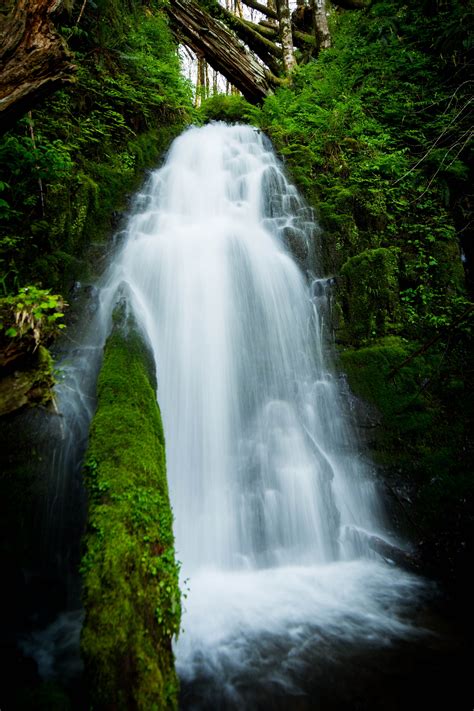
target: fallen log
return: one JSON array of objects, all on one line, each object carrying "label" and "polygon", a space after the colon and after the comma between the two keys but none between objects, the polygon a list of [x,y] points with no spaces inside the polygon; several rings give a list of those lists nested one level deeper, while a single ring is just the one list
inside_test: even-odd
[{"label": "fallen log", "polygon": [[368,537],[368,545],[372,550],[385,559],[390,561],[403,568],[412,572],[417,572],[420,568],[420,564],[417,558],[413,555],[399,548],[376,536],[373,535]]},{"label": "fallen log", "polygon": [[228,28],[235,32],[238,38],[247,45],[252,52],[256,54],[259,58],[268,68],[273,73],[277,75],[281,71],[282,48],[262,35],[260,28],[249,21],[240,18],[216,2],[211,2],[207,0],[209,10],[214,18],[218,20],[222,20]]},{"label": "fallen log", "polygon": [[227,28],[221,21],[217,20],[191,0],[174,0],[165,7],[171,22],[171,26],[181,41],[193,48],[202,52],[210,65],[228,79],[244,96],[250,103],[258,103],[271,93],[273,87],[281,81],[264,67],[257,60],[232,31]]}]

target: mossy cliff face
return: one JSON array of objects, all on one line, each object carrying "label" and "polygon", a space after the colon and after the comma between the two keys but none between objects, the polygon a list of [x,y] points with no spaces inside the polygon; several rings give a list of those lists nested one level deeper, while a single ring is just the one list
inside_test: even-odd
[{"label": "mossy cliff face", "polygon": [[398,337],[385,337],[360,348],[344,348],[340,353],[341,362],[354,392],[376,408],[376,415],[369,428],[361,431],[371,449],[372,456],[385,474],[388,484],[408,518],[400,516],[420,547],[433,574],[438,574],[457,586],[456,594],[463,594],[462,580],[469,573],[474,541],[474,453],[470,436],[474,422],[473,392],[474,386],[472,368],[466,367],[472,347],[471,333],[452,333],[448,347],[435,344],[423,351],[423,345]]},{"label": "mossy cliff face", "polygon": [[342,312],[345,316],[344,322],[348,337],[352,339],[361,339],[384,335],[397,320],[399,316],[398,277],[398,257],[399,249],[380,248],[367,250],[346,261],[341,270],[341,286],[339,294],[342,305]]},{"label": "mossy cliff face", "polygon": [[85,538],[86,551],[82,564],[86,616],[81,643],[93,708],[138,709],[168,709],[177,707],[178,682],[174,669],[171,639],[180,629],[180,595],[178,587],[178,567],[174,558],[172,519],[167,487],[164,438],[159,408],[156,402],[153,361],[135,322],[122,305],[116,312],[113,330],[107,342],[98,385],[98,407],[92,422],[85,466],[85,479],[89,500],[88,531]]}]

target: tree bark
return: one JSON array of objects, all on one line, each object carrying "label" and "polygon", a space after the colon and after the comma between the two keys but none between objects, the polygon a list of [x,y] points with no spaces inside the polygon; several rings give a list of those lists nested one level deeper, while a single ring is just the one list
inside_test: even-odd
[{"label": "tree bark", "polygon": [[210,94],[210,83],[209,70],[209,66],[207,62],[205,60],[205,84],[206,98],[209,98]]},{"label": "tree bark", "polygon": [[256,54],[272,73],[278,75],[280,71],[280,62],[278,61],[282,56],[282,49],[273,42],[263,36],[260,32],[255,30],[248,21],[241,19],[216,2],[213,6],[212,11],[212,17],[218,20],[222,20],[230,29],[234,31],[241,40]]},{"label": "tree bark", "polygon": [[204,59],[204,55],[201,53],[196,53],[197,57],[197,68],[195,90],[195,95],[194,104],[196,108],[200,107],[202,103],[202,99],[204,98],[204,90],[203,88],[205,84]]},{"label": "tree bark", "polygon": [[19,118],[34,106],[38,100],[55,91],[59,86],[72,81],[75,67],[71,63],[71,56],[64,41],[56,31],[50,16],[61,6],[62,0],[17,0],[11,11],[2,22],[0,33],[0,116],[1,130],[6,130]]},{"label": "tree bark", "polygon": [[234,0],[234,14],[240,18],[243,18],[244,15],[241,0]]},{"label": "tree bark", "polygon": [[289,8],[288,0],[276,0],[276,3],[280,30],[280,34],[283,56],[283,62],[286,74],[290,74],[296,66],[296,60],[294,54],[291,20]]},{"label": "tree bark", "polygon": [[318,53],[323,50],[331,47],[331,40],[326,13],[326,4],[325,0],[311,0],[311,3],[313,11],[313,16],[314,28],[317,45],[317,49]]},{"label": "tree bark", "polygon": [[173,28],[180,39],[194,50],[198,50],[202,52],[211,66],[225,76],[231,84],[237,87],[249,102],[258,103],[271,93],[272,87],[280,81],[263,67],[230,30],[191,0],[174,0],[166,8]]}]

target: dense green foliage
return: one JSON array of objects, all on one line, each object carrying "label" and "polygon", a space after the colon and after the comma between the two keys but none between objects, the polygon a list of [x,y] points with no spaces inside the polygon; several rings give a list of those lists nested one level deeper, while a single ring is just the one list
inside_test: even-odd
[{"label": "dense green foliage", "polygon": [[218,94],[203,100],[199,112],[199,118],[203,123],[211,121],[221,121],[229,123],[241,123],[246,120],[251,123],[254,121],[255,108],[240,95],[230,95]]},{"label": "dense green foliage", "polygon": [[397,279],[398,269],[399,249],[379,247],[375,249],[368,249],[347,260],[341,269],[342,283],[340,290],[342,306],[342,312],[346,314],[345,329],[348,335],[353,339],[367,339],[373,336],[382,335],[392,328],[392,324],[396,324],[400,308],[399,304]]},{"label": "dense green foliage", "polygon": [[92,423],[85,467],[86,485],[89,497],[88,533],[82,566],[86,615],[82,636],[82,647],[94,708],[139,709],[170,709],[176,706],[178,685],[173,665],[171,638],[179,632],[180,596],[178,585],[178,568],[174,558],[172,516],[168,497],[163,430],[155,393],[154,363],[132,317],[126,315],[123,304],[116,312],[114,329],[107,343],[98,386],[98,407]]},{"label": "dense green foliage", "polygon": [[[3,291],[9,292],[28,283],[39,283],[44,287],[63,288],[85,270],[79,259],[91,244],[100,244],[110,232],[118,211],[124,208],[128,196],[142,178],[144,169],[154,165],[171,140],[186,122],[190,101],[189,88],[181,75],[177,51],[165,18],[155,3],[131,3],[126,0],[101,0],[96,3],[88,3],[78,24],[81,3],[74,3],[70,15],[64,14],[59,18],[60,28],[74,54],[77,73],[75,84],[58,92],[22,120],[0,140],[0,254]],[[102,250],[98,247],[88,262],[96,261]]]},{"label": "dense green foliage", "polygon": [[470,98],[467,62],[468,26],[474,19],[462,2],[439,7],[437,12],[430,11],[427,3],[412,2],[403,4],[389,0],[374,3],[368,12],[346,12],[334,19],[334,46],[317,60],[297,70],[294,87],[281,90],[266,101],[259,120],[287,161],[292,174],[317,208],[326,236],[324,241],[326,268],[338,273],[346,259],[373,247],[400,248],[398,284],[404,328],[419,337],[421,330],[447,323],[464,308],[463,275],[456,232],[469,230],[469,166],[472,162],[469,110]]},{"label": "dense green foliage", "polygon": [[[131,193],[143,179],[143,171],[156,163],[171,140],[187,122],[190,105],[190,89],[181,75],[176,45],[159,4],[110,0],[102,0],[96,4],[88,3],[81,15],[82,3],[71,3],[56,22],[73,52],[76,69],[75,83],[55,93],[53,97],[40,105],[0,139],[0,313],[6,325],[0,328],[0,353],[17,349],[19,339],[25,341],[41,327],[41,343],[47,342],[59,326],[60,309],[47,312],[43,307],[52,301],[51,288],[66,291],[75,280],[99,273],[107,248],[107,239],[115,227]],[[47,299],[39,302],[40,320],[29,309],[12,312],[12,298],[19,303],[43,293]],[[25,380],[17,401],[24,405]],[[4,358],[0,357],[0,372],[5,375]],[[15,319],[21,317],[21,330]],[[36,357],[30,365],[38,366]],[[29,381],[36,382],[33,373]]]},{"label": "dense green foliage", "polygon": [[362,349],[345,349],[341,354],[342,365],[354,390],[367,401],[375,405],[379,414],[378,425],[370,431],[372,455],[394,484],[410,494],[404,505],[411,510],[411,533],[424,540],[428,555],[440,565],[439,574],[456,572],[457,580],[468,571],[474,533],[472,459],[469,442],[470,428],[474,418],[472,399],[472,376],[464,371],[471,355],[465,340],[454,336],[449,355],[445,344],[442,352],[433,347],[413,359],[413,342],[397,337],[386,337]]}]

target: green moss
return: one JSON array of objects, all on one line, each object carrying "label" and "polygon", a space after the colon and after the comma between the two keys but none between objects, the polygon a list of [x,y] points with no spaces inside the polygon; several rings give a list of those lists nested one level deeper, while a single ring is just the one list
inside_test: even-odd
[{"label": "green moss", "polygon": [[418,411],[421,401],[415,394],[422,384],[422,380],[429,375],[429,367],[424,358],[419,358],[395,372],[410,355],[414,347],[404,339],[396,337],[387,337],[380,340],[374,345],[363,348],[342,351],[340,355],[343,367],[347,373],[352,387],[357,394],[375,405],[383,417],[395,424],[395,420],[400,414],[400,427],[406,428],[406,416],[408,410]]},{"label": "green moss", "polygon": [[218,94],[203,101],[198,113],[199,118],[204,122],[213,121],[224,121],[230,123],[253,123],[255,119],[254,114],[254,107],[241,96],[235,95],[230,95]]},{"label": "green moss", "polygon": [[399,250],[395,248],[390,249],[380,247],[375,249],[369,249],[347,260],[341,270],[342,279],[341,286],[342,305],[347,334],[351,341],[356,341],[373,337],[384,336],[396,323],[399,313],[398,280],[398,256]]},{"label": "green moss", "polygon": [[457,509],[464,510],[471,506],[470,514],[463,521],[465,529],[473,525],[474,482],[471,474],[473,465],[470,435],[474,418],[472,399],[472,371],[468,367],[471,338],[466,333],[453,347],[448,356],[445,348],[433,348],[413,357],[417,344],[395,337],[384,338],[369,347],[345,350],[339,354],[351,387],[357,395],[374,405],[379,414],[379,420],[373,432],[372,453],[379,464],[396,473],[399,480],[412,483],[415,487],[417,514],[421,526],[426,526],[430,535],[436,534],[452,525],[461,530]]},{"label": "green moss", "polygon": [[355,350],[346,350],[341,353],[342,365],[348,376],[350,385],[355,393],[376,407],[380,417],[373,445],[373,454],[379,464],[402,471],[408,479],[426,480],[431,475],[427,454],[438,446],[434,429],[439,416],[439,403],[425,395],[424,386],[435,369],[435,363],[428,358],[419,357],[402,366],[414,349],[414,345],[400,338],[388,337],[371,346]]},{"label": "green moss", "polygon": [[176,708],[178,684],[174,669],[171,638],[179,632],[180,614],[180,595],[178,585],[178,567],[174,558],[172,519],[166,478],[165,447],[162,424],[153,384],[153,367],[148,350],[132,317],[125,315],[122,306],[105,348],[104,361],[98,383],[98,407],[92,423],[85,467],[85,477],[89,500],[88,530],[82,567],[86,616],[81,642],[94,707],[161,709]]},{"label": "green moss", "polygon": [[472,565],[474,534],[474,451],[472,445],[472,432],[474,425],[472,368],[469,364],[472,340],[468,333],[457,338],[448,354],[445,347],[432,349],[408,362],[407,358],[413,353],[414,345],[400,339],[385,339],[377,345],[367,348],[342,352],[341,358],[354,391],[375,405],[380,414],[380,420],[372,432],[372,455],[393,481],[403,489],[408,486],[409,496],[404,502],[416,524],[415,537],[423,542],[424,555],[439,576],[447,576],[454,582],[469,576]]},{"label": "green moss", "polygon": [[44,682],[31,689],[19,689],[16,694],[13,702],[16,709],[20,710],[34,709],[34,711],[71,711],[73,708],[71,701],[61,687],[53,682]]}]

